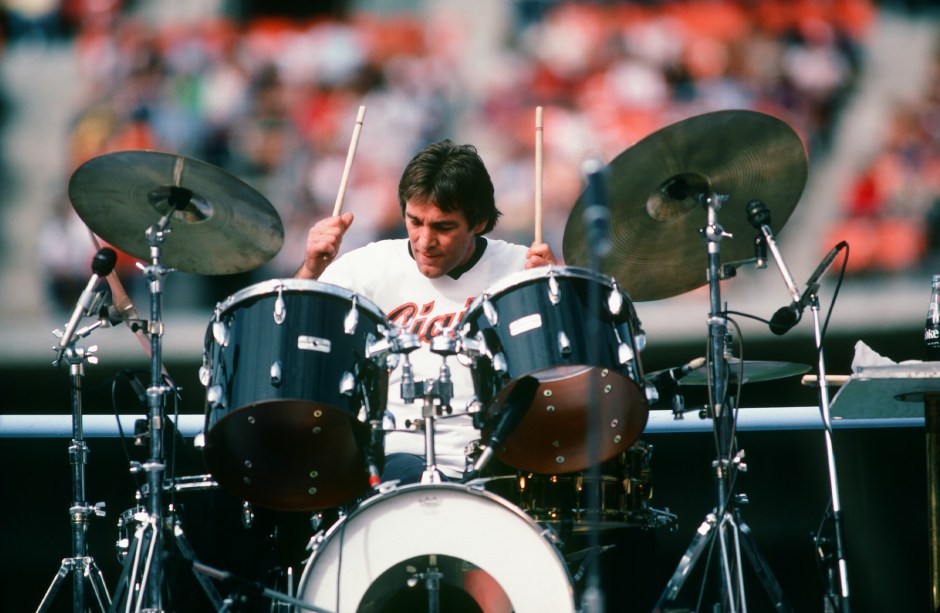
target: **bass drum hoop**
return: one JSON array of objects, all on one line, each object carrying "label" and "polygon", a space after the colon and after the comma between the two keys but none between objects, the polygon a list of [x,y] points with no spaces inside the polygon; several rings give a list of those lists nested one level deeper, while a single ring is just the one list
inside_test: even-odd
[{"label": "bass drum hoop", "polygon": [[[308,560],[301,579],[299,597],[306,604],[341,612],[358,610],[371,585],[387,571],[406,560],[427,555],[449,556],[466,562],[487,572],[501,587],[512,604],[515,613],[574,612],[573,583],[561,555],[539,526],[521,510],[491,492],[459,484],[406,485],[366,500],[351,514],[332,526]],[[512,521],[511,530],[501,529]]]}]

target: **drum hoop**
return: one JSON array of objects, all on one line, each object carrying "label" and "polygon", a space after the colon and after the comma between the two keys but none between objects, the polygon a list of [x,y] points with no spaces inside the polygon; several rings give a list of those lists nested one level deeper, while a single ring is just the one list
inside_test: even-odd
[{"label": "drum hoop", "polygon": [[346,288],[337,285],[310,279],[280,278],[282,279],[271,279],[255,283],[236,292],[217,304],[216,311],[219,315],[226,313],[241,303],[253,298],[276,293],[280,289],[286,292],[297,293],[325,294],[351,301],[355,298],[358,305],[372,312],[383,322],[387,322],[387,316],[377,305],[364,296]]},{"label": "drum hoop", "polygon": [[365,499],[349,514],[348,519],[351,519],[360,512],[383,501],[415,491],[423,491],[428,492],[436,490],[467,492],[482,498],[488,498],[509,510],[538,529],[538,524],[521,509],[502,497],[479,486],[472,486],[460,483],[446,482],[432,484],[424,484],[418,483],[402,485],[376,496]]},{"label": "drum hoop", "polygon": [[[571,266],[553,266],[540,267],[511,273],[487,287],[482,293],[473,300],[466,310],[465,315],[477,310],[485,299],[493,299],[505,293],[509,290],[528,281],[554,276],[564,278],[579,278],[598,282],[609,289],[613,289],[615,281],[612,277],[598,273],[586,268]],[[626,292],[618,284],[618,288],[628,302],[630,299]]]}]

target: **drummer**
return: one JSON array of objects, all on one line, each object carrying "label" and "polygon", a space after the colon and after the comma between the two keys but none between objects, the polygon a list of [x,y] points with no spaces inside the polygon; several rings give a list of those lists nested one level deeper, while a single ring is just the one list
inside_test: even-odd
[{"label": "drummer", "polygon": [[[539,241],[528,247],[484,237],[494,228],[501,213],[496,209],[492,180],[475,147],[445,140],[425,146],[407,165],[399,181],[398,196],[408,238],[376,241],[340,256],[341,240],[355,219],[350,211],[318,221],[308,232],[304,261],[294,276],[340,285],[374,302],[401,331],[418,335],[422,346],[409,354],[416,383],[439,378],[443,357],[430,351],[430,339],[455,327],[474,297],[509,273],[557,263],[550,246]],[[405,427],[421,416],[422,398],[406,404],[401,397],[401,367],[389,377],[389,411],[395,420],[395,430],[386,434],[383,481],[397,480],[402,484],[419,482],[426,466],[424,433]],[[448,358],[453,384],[453,397],[450,403],[454,416],[435,420],[434,450],[437,469],[447,478],[460,479],[467,468],[467,447],[480,436],[465,411],[475,394],[470,371]]]}]

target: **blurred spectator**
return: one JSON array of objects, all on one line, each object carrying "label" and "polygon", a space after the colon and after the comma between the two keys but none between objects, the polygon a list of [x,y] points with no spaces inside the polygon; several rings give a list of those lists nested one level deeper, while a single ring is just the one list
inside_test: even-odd
[{"label": "blurred spectator", "polygon": [[[118,149],[151,148],[201,158],[246,181],[273,202],[286,226],[285,246],[274,260],[240,280],[291,275],[300,260],[307,225],[333,210],[359,105],[368,109],[344,198],[344,207],[359,218],[343,247],[351,248],[398,231],[398,173],[416,149],[443,136],[477,144],[491,171],[505,216],[496,235],[526,242],[531,239],[534,201],[534,108],[544,106],[543,221],[545,236],[559,250],[566,217],[581,191],[580,164],[589,156],[609,160],[655,130],[692,115],[726,108],[749,108],[775,114],[791,124],[812,147],[818,145],[858,74],[858,52],[873,11],[871,0],[805,1],[684,0],[666,3],[583,3],[556,1],[518,4],[505,15],[518,20],[487,48],[486,71],[467,51],[474,42],[461,8],[442,9],[425,14],[395,13],[308,16],[303,18],[259,17],[240,23],[221,16],[192,23],[144,23],[129,12],[118,12],[116,0],[98,0],[77,16],[76,51],[87,91],[81,117],[107,108],[110,117],[99,142],[74,146],[73,168],[90,157]],[[54,229],[67,211],[58,210],[49,224]]]}]

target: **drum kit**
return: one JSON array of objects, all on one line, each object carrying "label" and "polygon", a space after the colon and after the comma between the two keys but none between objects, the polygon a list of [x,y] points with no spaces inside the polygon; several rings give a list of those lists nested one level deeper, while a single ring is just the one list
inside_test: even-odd
[{"label": "drum kit", "polygon": [[[305,513],[341,508],[337,521],[314,535],[298,591],[258,588],[279,607],[317,611],[376,610],[413,586],[424,586],[428,611],[438,611],[441,595],[481,570],[515,611],[576,610],[573,580],[560,545],[566,529],[594,534],[611,528],[671,526],[676,517],[649,507],[651,446],[640,439],[658,387],[644,374],[640,357],[646,339],[632,302],[667,298],[710,284],[709,358],[687,372],[683,384],[708,385],[713,404],[707,407],[721,442],[716,466],[719,502],[715,530],[741,521],[729,505],[735,463],[727,386],[803,373],[801,365],[736,361],[726,355],[727,327],[717,285],[731,267],[721,265],[721,241],[752,229],[745,211],[748,201],[767,202],[764,226],[775,233],[787,221],[801,194],[808,168],[801,140],[783,121],[755,111],[723,111],[693,117],[660,130],[623,152],[604,168],[605,196],[588,188],[574,206],[563,236],[565,264],[507,276],[475,299],[449,333],[436,338],[430,349],[442,357],[441,377],[431,381],[409,381],[409,353],[420,345],[366,298],[338,286],[300,279],[274,279],[251,285],[217,304],[207,325],[199,377],[206,390],[203,454],[210,474],[197,479],[196,488],[222,488],[250,506]],[[163,281],[174,270],[215,276],[257,269],[281,249],[284,230],[276,210],[252,188],[211,165],[174,154],[128,150],[94,158],[75,170],[68,186],[73,207],[95,236],[140,260],[150,293],[150,319],[138,318],[112,270],[114,251],[105,247],[96,255],[91,282],[56,348],[73,375],[73,447],[82,455],[80,377],[92,353],[77,344],[97,326],[76,329],[79,318],[94,314],[94,286],[107,277],[118,321],[130,321],[149,354],[151,381],[147,389],[149,458],[133,468],[147,476],[133,509],[121,517],[123,572],[112,599],[83,541],[88,517],[96,512],[84,502],[83,458],[74,461],[73,554],[54,580],[39,609],[46,610],[63,578],[73,572],[76,609],[84,611],[88,580],[101,610],[160,611],[164,601],[164,551],[177,547],[218,611],[234,606],[214,581],[229,574],[202,564],[163,494],[180,483],[165,478],[166,396],[174,390],[161,362]],[[380,482],[390,370],[403,366],[402,397],[425,401],[427,468],[434,468],[434,422],[452,394],[446,360],[455,355],[471,371],[477,402],[468,409],[484,443],[468,456],[468,478],[459,483],[424,477],[421,483],[404,486]],[[737,265],[761,259],[752,242],[732,241],[723,253]],[[666,592],[673,597],[702,549],[699,537]],[[610,240],[605,250],[592,235],[600,227]],[[763,563],[768,588],[780,589]],[[718,210],[732,213],[721,226]]]}]

